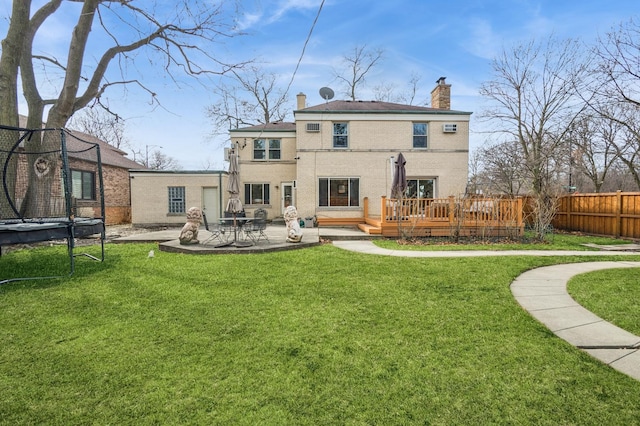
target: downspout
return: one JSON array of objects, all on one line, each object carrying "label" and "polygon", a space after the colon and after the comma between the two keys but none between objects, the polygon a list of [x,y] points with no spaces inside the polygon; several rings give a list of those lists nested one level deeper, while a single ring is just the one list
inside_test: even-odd
[{"label": "downspout", "polygon": [[223,211],[222,204],[223,206],[222,187],[222,171],[218,171],[219,181],[219,218],[222,218],[223,216]]}]

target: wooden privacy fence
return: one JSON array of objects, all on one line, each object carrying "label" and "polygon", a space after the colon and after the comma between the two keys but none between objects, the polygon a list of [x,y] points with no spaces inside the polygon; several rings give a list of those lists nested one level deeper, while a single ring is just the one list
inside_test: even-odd
[{"label": "wooden privacy fence", "polygon": [[564,196],[559,199],[559,208],[553,223],[554,227],[565,230],[585,232],[591,234],[630,238],[640,238],[640,193],[619,192],[613,193],[576,194]]}]

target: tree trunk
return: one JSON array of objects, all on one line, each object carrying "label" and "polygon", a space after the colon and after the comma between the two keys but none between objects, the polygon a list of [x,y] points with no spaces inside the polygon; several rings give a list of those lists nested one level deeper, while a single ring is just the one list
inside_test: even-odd
[{"label": "tree trunk", "polygon": [[[52,212],[50,200],[53,195],[60,196],[54,187],[60,183],[59,168],[61,150],[61,134],[57,131],[44,132],[41,138],[36,138],[26,146],[29,152],[41,152],[41,155],[32,155],[28,157],[29,184],[21,208],[21,214],[27,217],[46,217],[59,212]],[[48,114],[45,128],[58,129],[64,127],[76,108],[76,100],[87,41],[93,23],[95,12],[99,4],[99,0],[86,0],[83,5],[82,12],[73,31],[70,44],[64,83],[60,94]],[[30,84],[31,73],[24,79],[25,93],[29,106],[29,124],[35,125],[35,120],[42,122],[44,104],[38,93],[34,82]],[[31,43],[29,42],[27,51],[31,52]],[[28,71],[28,64],[24,63],[24,69]]]},{"label": "tree trunk", "polygon": [[[30,12],[30,2],[22,0],[13,0],[12,13],[6,38],[2,42],[2,53],[0,57],[0,124],[15,127],[19,127],[18,102],[18,91],[17,86],[23,36],[26,30]],[[0,193],[0,217],[13,217],[13,212],[9,206],[9,198],[15,198],[17,165],[17,157],[7,158],[8,150],[16,141],[17,133],[9,130],[0,130],[0,170],[4,171]]]}]

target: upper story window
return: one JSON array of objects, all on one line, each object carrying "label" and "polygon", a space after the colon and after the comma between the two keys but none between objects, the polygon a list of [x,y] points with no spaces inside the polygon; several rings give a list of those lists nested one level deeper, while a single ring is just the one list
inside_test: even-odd
[{"label": "upper story window", "polygon": [[95,173],[89,171],[71,170],[71,184],[72,194],[74,198],[84,200],[95,200]]},{"label": "upper story window", "polygon": [[413,148],[427,148],[427,135],[428,127],[427,123],[413,123]]},{"label": "upper story window", "polygon": [[281,160],[281,139],[255,139],[253,142],[253,160]]},{"label": "upper story window", "polygon": [[168,187],[168,199],[169,203],[168,208],[168,212],[171,214],[182,214],[186,212],[186,207],[185,209],[186,202],[185,191],[185,187],[182,186],[178,187]]},{"label": "upper story window", "polygon": [[333,148],[348,148],[348,123],[341,122],[339,123],[333,123]]}]

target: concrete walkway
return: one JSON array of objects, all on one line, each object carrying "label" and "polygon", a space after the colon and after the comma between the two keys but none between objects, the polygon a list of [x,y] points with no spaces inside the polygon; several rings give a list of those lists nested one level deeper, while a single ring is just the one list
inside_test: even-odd
[{"label": "concrete walkway", "polygon": [[629,255],[640,255],[640,251],[570,251],[548,250],[471,250],[449,251],[422,251],[400,250],[392,250],[378,247],[371,241],[345,240],[333,241],[334,246],[347,250],[371,254],[405,257],[428,257],[435,258],[458,257],[480,257],[503,256],[535,256],[539,257],[550,256],[606,256]]},{"label": "concrete walkway", "polygon": [[626,262],[592,262],[556,265],[534,269],[526,272],[516,278],[511,285],[511,291],[520,305],[559,337],[619,371],[640,381],[640,337],[632,334],[600,318],[578,304],[567,292],[566,286],[569,279],[576,275],[603,269],[622,268],[640,268],[640,262]]},{"label": "concrete walkway", "polygon": [[[623,261],[619,262],[603,261],[556,265],[538,268],[525,272],[514,280],[511,285],[512,294],[520,305],[559,337],[619,371],[635,379],[640,381],[640,337],[632,334],[600,318],[578,304],[567,292],[567,282],[575,275],[603,269],[640,267],[640,262]],[[370,241],[333,241],[334,246],[347,250],[370,254],[394,256],[440,258],[449,257],[524,256],[595,256],[640,255],[640,252],[597,251],[439,251],[441,252],[392,250],[378,247]]]}]

